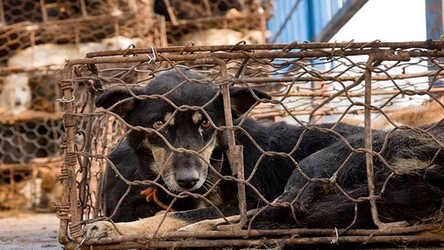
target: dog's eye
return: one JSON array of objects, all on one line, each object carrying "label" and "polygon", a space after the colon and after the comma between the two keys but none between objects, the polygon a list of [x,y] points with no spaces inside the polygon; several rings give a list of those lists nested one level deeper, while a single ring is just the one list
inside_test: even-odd
[{"label": "dog's eye", "polygon": [[164,124],[164,122],[159,120],[160,121],[155,121],[153,124],[153,128],[157,129],[161,128]]},{"label": "dog's eye", "polygon": [[206,129],[211,127],[211,122],[207,120],[204,120],[202,121],[200,126],[202,127],[200,128]]}]

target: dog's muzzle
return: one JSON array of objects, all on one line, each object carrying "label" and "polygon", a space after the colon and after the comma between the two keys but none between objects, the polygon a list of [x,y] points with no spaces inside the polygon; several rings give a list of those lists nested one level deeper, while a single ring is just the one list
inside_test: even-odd
[{"label": "dog's muzzle", "polygon": [[182,169],[175,172],[175,179],[177,183],[181,188],[189,190],[189,189],[193,189],[199,181],[199,172],[193,169]]},{"label": "dog's muzzle", "polygon": [[162,177],[169,190],[174,191],[192,191],[198,189],[205,183],[208,171],[208,168],[205,163],[197,156],[190,154],[184,154],[175,154],[171,157],[169,157],[171,161],[167,161],[162,172]]}]

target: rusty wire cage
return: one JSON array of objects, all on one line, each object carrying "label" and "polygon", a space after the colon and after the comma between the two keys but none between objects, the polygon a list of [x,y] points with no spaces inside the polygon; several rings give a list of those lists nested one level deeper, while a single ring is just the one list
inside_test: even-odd
[{"label": "rusty wire cage", "polygon": [[[195,45],[221,45],[221,39],[224,40],[228,36],[235,36],[238,41],[243,40],[251,44],[258,44],[266,42],[267,35],[266,22],[270,15],[272,4],[272,0],[249,0],[247,1],[219,0],[187,1],[167,0],[156,1],[155,12],[165,16],[167,21],[166,25],[168,42],[169,44],[178,45],[185,45],[189,42],[194,42]],[[203,34],[207,36],[220,36],[210,43],[210,39],[201,37]],[[213,44],[216,39],[219,43]],[[213,34],[216,29],[219,32]]]},{"label": "rusty wire cage", "polygon": [[[65,161],[62,167],[62,180],[64,191],[62,202],[58,206],[58,215],[61,220],[60,241],[67,246],[102,247],[107,249],[138,248],[206,247],[265,247],[289,245],[390,243],[395,244],[422,244],[443,243],[443,237],[415,234],[440,225],[425,225],[397,228],[387,231],[374,229],[352,229],[339,233],[334,229],[311,229],[297,228],[285,230],[245,230],[237,228],[230,231],[194,232],[172,232],[157,234],[123,236],[100,239],[82,239],[81,229],[83,224],[103,218],[104,214],[100,191],[104,167],[109,160],[106,155],[126,137],[128,128],[121,118],[109,111],[95,108],[94,103],[98,88],[109,89],[119,85],[128,87],[148,84],[153,76],[165,70],[182,66],[198,71],[209,79],[206,83],[215,85],[229,93],[228,86],[240,85],[265,91],[273,97],[272,101],[257,100],[258,105],[246,114],[251,117],[264,120],[268,123],[281,120],[301,126],[315,126],[323,122],[346,122],[365,126],[366,134],[376,127],[384,129],[412,129],[429,123],[442,121],[444,117],[444,106],[441,95],[444,90],[442,83],[442,41],[386,43],[377,41],[368,43],[298,43],[279,45],[246,45],[203,47],[182,47],[135,49],[128,51],[126,57],[117,51],[91,52],[86,59],[68,60],[61,83],[65,100],[63,104],[66,133],[64,139]],[[133,82],[115,81],[93,65],[106,64],[115,70],[135,71],[139,79]],[[413,124],[398,118],[400,110],[414,113],[421,109],[425,104],[432,113],[433,120],[426,118]],[[75,103],[74,93],[81,85],[90,90],[87,101]],[[245,215],[245,201],[241,199],[239,207],[241,216]],[[218,129],[230,131],[237,129],[227,120],[227,126]],[[246,177],[238,182],[240,191],[245,184]],[[237,148],[233,140],[230,145],[230,151]],[[207,202],[212,199],[202,196],[198,196]],[[127,67],[128,63],[132,63],[133,67]]]},{"label": "rusty wire cage", "polygon": [[[113,49],[126,49],[131,46],[145,46],[149,45],[166,46],[165,24],[164,17],[154,14],[154,3],[149,1],[91,0],[71,0],[67,1],[51,0],[38,1],[18,0],[0,1],[0,161],[1,209],[32,207],[36,207],[41,195],[39,190],[48,169],[53,175],[53,185],[60,174],[56,174],[59,168],[55,160],[59,155],[60,135],[62,131],[60,106],[57,100],[61,97],[58,73],[63,67],[65,59],[81,57],[91,51]],[[12,202],[19,197],[28,197],[28,202]],[[25,183],[31,183],[36,191],[24,191],[29,189]],[[59,158],[58,164],[62,164]],[[78,98],[83,95],[79,93]]]},{"label": "rusty wire cage", "polygon": [[3,1],[0,10],[0,62],[5,65],[9,57],[17,51],[40,44],[75,44],[100,41],[108,37],[117,36],[123,36],[129,38],[138,38],[135,44],[141,46],[147,45],[166,46],[164,17],[154,15],[153,4],[140,2],[130,3],[123,1],[87,1],[83,0],[65,1],[50,1]]},{"label": "rusty wire cage", "polygon": [[59,146],[61,142],[61,136],[63,133],[63,128],[60,113],[56,113],[49,115],[43,112],[37,112],[30,115],[13,117],[8,115],[1,117],[0,122],[0,178],[1,193],[0,210],[21,209],[35,209],[41,205],[42,210],[48,208],[47,205],[52,206],[52,204],[40,204],[41,191],[39,185],[41,181],[43,171],[47,170],[57,176],[61,162]]}]

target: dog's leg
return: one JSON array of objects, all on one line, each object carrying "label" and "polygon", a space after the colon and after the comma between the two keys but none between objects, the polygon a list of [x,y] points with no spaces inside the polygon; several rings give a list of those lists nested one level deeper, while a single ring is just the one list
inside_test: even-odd
[{"label": "dog's leg", "polygon": [[179,231],[190,232],[210,231],[217,230],[220,225],[232,224],[236,223],[240,221],[240,216],[238,215],[233,215],[235,216],[231,216],[224,218],[213,219],[205,220],[188,225],[179,229]]},{"label": "dog's leg", "polygon": [[172,232],[197,222],[220,218],[222,215],[220,212],[227,215],[232,215],[236,213],[237,207],[230,204],[225,204],[221,206],[219,211],[211,207],[178,212],[170,212],[161,214],[131,222],[114,223],[107,221],[100,221],[85,225],[82,230],[83,234],[86,239],[96,238],[97,239],[122,235],[142,234],[143,235],[152,234],[157,232],[159,233]]},{"label": "dog's leg", "polygon": [[142,235],[151,234],[157,232],[161,233],[175,231],[194,222],[193,220],[187,220],[186,217],[177,216],[178,213],[169,213],[165,214],[161,214],[146,218],[131,222],[113,223],[109,221],[100,221],[85,225],[82,230],[83,234],[86,239],[97,239],[125,235],[136,235],[134,234]]},{"label": "dog's leg", "polygon": [[[206,231],[221,230],[225,230],[222,227],[232,224],[238,223],[241,219],[240,215],[232,215],[234,216],[223,217],[225,218],[209,219],[203,220],[186,226],[179,229],[179,231],[194,232]],[[247,212],[247,217],[250,218],[254,215],[258,213],[261,209],[253,209],[248,211]]]}]

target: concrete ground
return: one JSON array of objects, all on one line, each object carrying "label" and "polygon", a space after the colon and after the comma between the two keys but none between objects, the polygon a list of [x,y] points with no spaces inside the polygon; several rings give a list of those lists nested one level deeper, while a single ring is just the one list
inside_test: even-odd
[{"label": "concrete ground", "polygon": [[20,212],[2,212],[0,215],[0,249],[10,250],[21,249],[43,249],[48,250],[63,249],[63,245],[58,242],[58,236],[59,220],[54,213],[42,213]]},{"label": "concrete ground", "polygon": [[[49,250],[54,250],[65,249],[58,241],[59,220],[54,213],[42,213],[20,212],[0,212],[0,250]],[[444,246],[419,247],[411,246],[413,247],[395,248],[383,248],[383,250],[407,249],[424,250],[433,250],[444,249]],[[382,250],[382,248],[358,248],[361,249],[375,249]],[[328,245],[327,248],[319,248],[322,249],[329,249]],[[289,247],[288,249],[293,249],[293,247]],[[335,249],[342,249],[340,248],[332,248]]]}]

